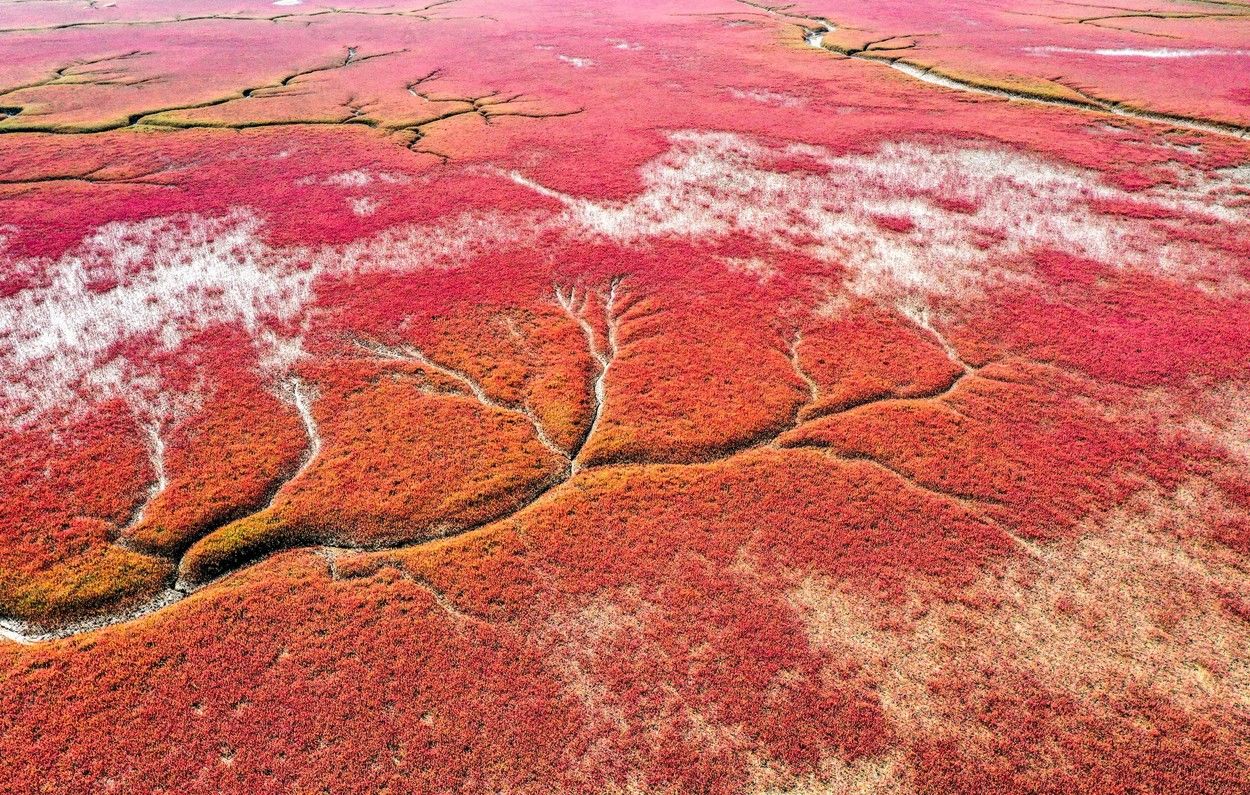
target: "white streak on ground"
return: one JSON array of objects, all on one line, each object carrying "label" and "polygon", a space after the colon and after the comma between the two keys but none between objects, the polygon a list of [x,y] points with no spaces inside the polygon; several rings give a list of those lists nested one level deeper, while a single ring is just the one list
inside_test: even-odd
[{"label": "white streak on ground", "polygon": [[[802,20],[803,40],[810,48],[832,51],[849,58],[885,65],[922,82],[964,92],[1058,107],[1090,110],[1223,136],[1250,138],[1250,130],[1243,127],[1124,107],[1120,104],[1091,98],[1085,103],[1053,99],[1038,95],[987,86],[935,73],[932,68],[919,66],[897,58],[882,57],[862,51],[845,51],[825,46],[825,36],[837,30],[837,26],[827,19],[791,14],[787,7],[768,7],[750,2],[744,2],[782,19],[792,18]],[[1167,58],[1225,56],[1234,57],[1248,55],[1250,51],[1238,50],[1160,48],[1156,49],[1110,48],[1085,50],[1059,47],[1026,48],[1036,54],[1059,52],[1078,54],[1090,54],[1107,57]],[[810,22],[814,27],[805,26]]]},{"label": "white streak on ground", "polygon": [[1062,108],[1094,110],[1108,114],[1218,135],[1245,139],[1250,137],[1245,129],[1229,125],[1129,108],[1115,103],[1091,100],[1087,103],[1055,99],[986,86],[935,73],[930,69],[899,60],[889,61],[852,55],[857,59],[885,63],[890,67],[922,82],[954,90],[1016,101],[1022,101]]},{"label": "white streak on ground", "polygon": [[312,399],[309,388],[301,378],[293,378],[290,382],[290,390],[291,400],[303,424],[308,443],[304,457],[298,469],[286,483],[288,484],[300,476],[312,463],[319,455],[323,445],[312,409]]},{"label": "white streak on ground", "polygon": [[[848,265],[851,291],[869,296],[956,294],[1004,283],[1030,284],[1031,276],[1011,260],[1040,248],[1052,248],[1109,264],[1151,271],[1183,280],[1228,273],[1227,254],[1198,243],[1177,244],[1159,222],[1101,214],[1091,204],[1101,200],[1153,205],[1193,216],[1203,222],[1247,226],[1246,212],[1235,204],[1247,175],[1233,171],[1211,178],[1198,171],[1182,175],[1177,184],[1131,193],[1106,184],[1097,174],[1006,149],[887,142],[871,153],[840,155],[807,144],[771,147],[734,133],[686,131],[671,134],[672,149],[642,168],[642,192],[625,201],[600,201],[561,193],[515,171],[509,174],[515,183],[564,205],[564,226],[570,234],[609,238],[628,244],[664,237],[715,238],[744,234],[781,250],[797,250],[816,259]],[[807,173],[777,171],[773,161],[802,156],[818,167]],[[914,226],[909,232],[882,230],[878,217],[903,217]],[[952,209],[951,200],[966,204],[969,210]]]},{"label": "white streak on ground", "polygon": [[150,464],[153,470],[154,479],[143,500],[128,523],[127,528],[138,526],[143,520],[149,505],[168,487],[168,478],[165,466],[165,445],[159,424],[155,422],[148,422],[143,425],[142,430],[147,439]]},{"label": "white streak on ground", "polygon": [[1134,58],[1167,59],[1206,57],[1234,57],[1250,55],[1250,50],[1213,48],[1155,48],[1151,49],[1129,48],[1110,48],[1088,49],[1054,46],[1025,47],[1024,50],[1032,54],[1084,54],[1115,58]]},{"label": "white streak on ground", "polygon": [[932,322],[930,309],[926,306],[918,306],[914,304],[903,304],[898,307],[900,312],[911,320],[917,326],[928,333],[940,346],[952,362],[961,366],[965,373],[970,373],[974,370],[962,357],[946,337],[936,329]]},{"label": "white streak on ground", "polygon": [[148,338],[152,353],[175,351],[193,333],[219,324],[246,330],[263,361],[281,362],[289,352],[269,349],[281,340],[272,330],[300,319],[316,297],[314,283],[323,275],[347,276],[374,271],[404,272],[455,267],[476,254],[506,244],[531,220],[527,215],[465,214],[430,227],[398,226],[348,245],[317,248],[268,246],[262,238],[262,220],[246,209],[236,209],[220,217],[189,215],[105,224],[74,249],[54,260],[40,259],[12,263],[20,270],[47,274],[48,283],[0,298],[0,420],[19,427],[31,424],[50,409],[87,405],[112,396],[133,400],[156,369],[125,348],[127,341]]},{"label": "white streak on ground", "polygon": [[594,408],[591,420],[583,439],[570,463],[570,476],[581,470],[581,454],[597,429],[604,412],[606,401],[606,378],[618,352],[617,329],[619,318],[615,312],[615,303],[621,279],[617,279],[612,282],[607,295],[603,297],[605,329],[607,337],[606,350],[598,344],[598,336],[585,314],[589,306],[589,293],[583,293],[580,301],[575,288],[563,289],[557,286],[555,292],[557,303],[571,319],[579,325],[586,339],[588,352],[599,368],[592,386],[592,393],[594,397]]},{"label": "white streak on ground", "polygon": [[116,624],[131,622],[157,612],[167,606],[185,598],[186,593],[175,588],[168,588],[150,600],[126,610],[99,617],[71,622],[51,628],[25,622],[6,620],[0,620],[0,636],[14,642],[24,645],[30,645],[80,634]]},{"label": "white streak on ground", "polygon": [[[319,457],[323,444],[312,408],[312,402],[316,397],[315,390],[300,378],[291,376],[280,386],[279,395],[294,407],[301,421],[307,440],[304,452],[295,470],[274,489],[266,503],[254,511],[249,515],[254,516],[270,509],[283,491],[302,476]],[[181,577],[181,562],[173,590],[178,593],[186,595],[200,588],[203,584],[195,585]],[[123,612],[99,620],[106,621],[102,626],[125,622],[131,619]]]},{"label": "white streak on ground", "polygon": [[393,360],[415,362],[425,369],[438,373],[459,383],[482,406],[498,411],[520,416],[530,424],[540,442],[559,458],[570,459],[570,453],[555,443],[529,405],[508,405],[492,398],[480,383],[463,371],[452,368],[432,360],[426,353],[415,346],[408,344],[396,347],[387,346],[373,341],[356,340],[358,346],[378,357]]},{"label": "white streak on ground", "polygon": [[[1131,193],[1106,184],[1100,175],[1008,149],[886,142],[870,153],[839,154],[812,145],[768,145],[732,132],[684,131],[670,134],[671,149],[641,168],[642,192],[622,202],[569,196],[516,171],[508,175],[515,183],[561,204],[562,210],[462,215],[432,226],[397,226],[348,245],[316,248],[268,246],[260,217],[242,208],[217,217],[190,215],[106,224],[60,258],[11,262],[15,270],[47,274],[48,283],[0,298],[0,421],[20,427],[31,424],[50,408],[92,404],[107,397],[131,397],[156,371],[143,350],[127,348],[131,340],[152,339],[151,353],[174,351],[195,331],[222,324],[244,329],[268,367],[289,357],[274,330],[306,319],[320,277],[455,267],[518,239],[549,233],[571,237],[608,237],[630,245],[665,237],[713,239],[742,234],[761,242],[761,256],[782,249],[847,266],[851,292],[889,299],[965,293],[1009,283],[1028,286],[1032,275],[1013,259],[1039,248],[1055,248],[1074,255],[1231,290],[1227,255],[1198,242],[1177,242],[1168,234],[1169,223],[1101,214],[1090,203],[1105,200],[1155,205],[1234,230],[1247,227],[1244,201],[1250,170],[1243,167],[1210,175],[1176,164],[1176,183]],[[777,159],[803,157],[814,167],[804,172],[779,170]],[[888,231],[875,219],[902,216],[914,225],[910,231]],[[334,181],[359,182],[359,176],[346,171]],[[966,203],[970,211],[951,210],[950,199]]]}]

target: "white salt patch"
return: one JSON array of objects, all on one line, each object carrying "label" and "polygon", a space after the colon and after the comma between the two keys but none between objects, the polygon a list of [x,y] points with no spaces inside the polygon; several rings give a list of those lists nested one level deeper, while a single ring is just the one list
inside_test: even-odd
[{"label": "white salt patch", "polygon": [[613,48],[628,51],[638,51],[643,49],[643,46],[639,43],[626,40],[610,38],[606,40]]},{"label": "white salt patch", "polygon": [[1053,53],[1093,55],[1102,57],[1168,59],[1206,57],[1231,57],[1249,55],[1250,51],[1237,49],[1203,48],[1198,49],[1164,48],[1141,49],[1135,48],[1110,48],[1090,49],[1047,46],[1024,48],[1027,53],[1044,55]]},{"label": "white salt patch", "polygon": [[[549,233],[638,244],[674,237],[713,241],[731,236],[749,236],[761,245],[755,257],[726,261],[726,267],[766,280],[774,278],[770,255],[791,251],[847,268],[847,291],[895,304],[938,295],[974,293],[1004,283],[1031,284],[1024,253],[1046,248],[1232,291],[1229,256],[1197,242],[1172,241],[1168,221],[1103,215],[1091,206],[1096,201],[1146,203],[1205,220],[1233,235],[1247,231],[1246,197],[1250,187],[1250,165],[1208,174],[1177,165],[1175,183],[1130,193],[1104,183],[1100,175],[1005,149],[888,142],[869,153],[844,155],[810,145],[769,145],[732,133],[690,131],[671,134],[669,151],[641,167],[641,192],[623,201],[603,201],[564,194],[513,171],[514,182],[561,204],[559,211],[463,214],[432,226],[398,226],[344,246],[275,248],[264,241],[260,218],[242,208],[218,217],[191,215],[107,224],[57,259],[9,259],[8,272],[44,274],[49,283],[0,298],[0,420],[25,425],[53,406],[82,406],[111,395],[125,398],[145,416],[164,417],[161,378],[151,355],[176,350],[195,332],[223,323],[244,330],[252,340],[268,378],[281,378],[302,356],[318,278],[381,271],[402,273],[457,265],[517,240]],[[384,176],[357,169],[324,178],[346,187],[386,180]],[[883,232],[877,219],[883,215],[905,219],[915,226],[909,234]]]},{"label": "white salt patch", "polygon": [[594,65],[594,61],[588,58],[582,57],[571,56],[560,54],[556,57],[562,61],[570,64],[575,68],[586,68]]},{"label": "white salt patch", "polygon": [[381,206],[381,202],[371,197],[354,197],[347,200],[353,214],[362,217],[371,215]]},{"label": "white salt patch", "polygon": [[362,187],[372,182],[373,178],[369,172],[360,170],[355,170],[338,173],[324,178],[319,184],[328,186],[343,187]]},{"label": "white salt patch", "polygon": [[803,98],[787,94],[769,91],[764,89],[747,89],[729,88],[729,94],[736,99],[745,100],[771,106],[792,108],[797,107],[806,103]]},{"label": "white salt patch", "polygon": [[[297,363],[308,356],[303,346],[304,338],[302,334],[293,336],[283,336],[268,328],[262,328],[257,336],[257,344],[261,351],[260,366],[263,372],[279,374],[289,373]],[[306,326],[303,331],[307,331]]]},{"label": "white salt patch", "polygon": [[74,407],[110,397],[151,402],[162,387],[146,354],[177,350],[190,334],[220,324],[243,328],[251,337],[267,367],[283,367],[299,357],[299,342],[277,337],[271,329],[299,320],[315,297],[312,284],[323,274],[347,275],[370,271],[405,272],[434,267],[450,267],[516,237],[518,229],[535,226],[533,216],[517,215],[511,219],[489,214],[464,214],[433,227],[400,226],[349,245],[311,249],[303,247],[269,247],[260,236],[261,220],[244,209],[215,218],[195,215],[105,224],[73,250],[53,260],[16,261],[11,266],[48,275],[49,284],[0,298],[0,418],[23,426],[54,406]]},{"label": "white salt patch", "polygon": [[391,172],[372,172],[368,170],[356,169],[333,174],[320,179],[310,176],[304,177],[297,180],[296,184],[303,186],[315,185],[330,187],[351,188],[367,186],[377,181],[389,184],[407,184],[411,182],[411,177],[401,173]]},{"label": "white salt patch", "polygon": [[769,283],[777,274],[777,268],[765,259],[760,257],[752,257],[748,258],[725,258],[724,262],[729,272],[745,274],[754,277],[762,284]]},{"label": "white salt patch", "polygon": [[[1246,225],[1245,213],[1235,203],[1247,180],[1242,171],[1131,194],[1102,183],[1096,173],[1068,168],[1009,150],[944,148],[920,144],[888,143],[866,155],[835,155],[818,147],[793,145],[773,149],[732,133],[684,132],[671,134],[671,150],[642,168],[642,193],[626,201],[602,202],[565,195],[514,172],[514,181],[565,205],[565,223],[571,232],[632,242],[661,237],[719,238],[745,234],[771,245],[849,267],[851,291],[865,295],[955,294],[1005,281],[1028,281],[1028,275],[1004,267],[1024,253],[1049,247],[1115,265],[1149,269],[1181,277],[1222,271],[1226,256],[1197,244],[1174,244],[1161,223],[1104,215],[1090,208],[1091,200],[1120,200],[1151,203],[1214,220]],[[885,234],[875,218],[897,216],[915,224],[911,235]],[[780,172],[774,164],[779,157],[804,157],[817,167],[817,172]]]}]

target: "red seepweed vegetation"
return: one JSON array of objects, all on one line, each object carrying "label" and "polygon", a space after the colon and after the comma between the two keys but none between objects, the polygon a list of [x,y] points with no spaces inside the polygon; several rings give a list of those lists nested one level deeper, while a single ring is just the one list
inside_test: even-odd
[{"label": "red seepweed vegetation", "polygon": [[[1054,106],[935,85],[872,61],[900,53],[964,82],[1066,101],[1108,90],[1160,112],[1237,118],[1212,56],[1109,56],[1083,50],[1144,47],[1082,38],[1144,34],[1038,21],[1047,42],[977,8],[823,9],[827,20],[748,3],[504,6],[482,0],[382,8],[364,2],[222,11],[195,1],[170,10],[148,2],[82,11],[36,3],[0,9],[0,36],[13,45],[0,79],[0,366],[0,632],[0,790],[172,792],[772,792],[776,791],[1237,792],[1249,788],[1244,650],[1250,641],[1246,453],[1250,251],[1244,145],[1233,130],[1186,131],[1123,116],[1133,105]],[[1127,22],[1223,49],[1214,21],[1167,12]],[[980,20],[986,44],[968,50],[944,18]],[[1131,83],[1123,58],[1155,58],[1161,79]],[[1073,68],[1082,82],[1044,80],[1029,58]],[[1198,90],[1180,96],[1175,81],[1195,74]]]}]

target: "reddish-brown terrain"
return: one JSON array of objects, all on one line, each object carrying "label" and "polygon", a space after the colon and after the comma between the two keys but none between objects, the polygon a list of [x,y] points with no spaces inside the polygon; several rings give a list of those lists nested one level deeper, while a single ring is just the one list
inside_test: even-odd
[{"label": "reddish-brown terrain", "polygon": [[0,6],[0,672],[0,793],[1247,793],[1250,783],[1250,5],[1241,1],[754,3],[739,0],[379,3],[374,0],[13,0]]}]

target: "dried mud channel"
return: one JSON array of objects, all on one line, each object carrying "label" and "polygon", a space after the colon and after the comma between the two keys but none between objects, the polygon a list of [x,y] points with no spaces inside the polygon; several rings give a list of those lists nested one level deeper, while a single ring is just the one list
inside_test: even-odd
[{"label": "dried mud channel", "polygon": [[[369,546],[331,537],[314,544],[274,544],[250,549],[210,578],[187,578],[184,564],[190,545],[165,556],[175,564],[175,576],[159,594],[115,612],[49,625],[0,617],[0,637],[21,644],[36,644],[70,637],[148,617],[270,555],[299,548],[317,550],[328,558],[331,577],[335,575],[334,556],[415,546],[475,531],[525,511],[587,470],[616,467],[702,465],[722,462],[749,451],[767,447],[780,452],[802,449],[877,468],[918,489],[963,503],[984,503],[978,497],[936,490],[870,457],[842,455],[818,445],[783,437],[813,420],[886,402],[944,401],[967,379],[980,377],[980,368],[970,366],[923,314],[911,319],[932,337],[963,371],[939,391],[908,398],[883,396],[825,413],[813,410],[820,397],[819,386],[804,369],[798,352],[802,333],[797,330],[788,351],[795,374],[808,396],[790,419],[758,437],[727,447],[720,455],[696,461],[616,461],[585,466],[582,457],[600,426],[608,400],[608,374],[619,352],[618,329],[625,313],[617,310],[625,278],[619,278],[595,292],[555,286],[554,303],[581,329],[596,372],[587,386],[593,409],[583,434],[568,450],[555,443],[529,406],[513,406],[494,399],[467,373],[437,362],[413,346],[394,347],[359,339],[357,345],[377,358],[404,361],[458,383],[457,391],[443,393],[477,401],[484,409],[518,415],[529,423],[537,439],[565,464],[563,468],[499,514],[474,525],[431,532],[402,543]],[[850,49],[831,44],[827,38],[839,28],[830,19],[793,13],[789,7],[737,1],[799,28],[806,46],[840,56],[887,66],[913,79],[942,88],[997,98],[1110,115],[1241,139],[1250,139],[1250,129],[1217,121],[1139,110],[1080,91],[1081,100],[1050,96],[954,77],[911,62],[898,53],[911,47],[894,36]],[[440,69],[406,85],[409,94],[432,102],[453,103],[451,109],[417,125],[389,128],[355,114],[335,123],[380,126],[387,132],[409,135],[406,146],[414,152],[422,137],[420,128],[458,115],[477,114],[489,123],[491,116],[510,115],[538,118],[579,114],[583,109],[545,113],[507,107],[525,101],[521,95],[504,96],[496,92],[478,97],[442,98],[416,90],[424,83],[441,77]],[[321,453],[322,444],[313,412],[316,388],[296,378],[288,379],[284,389],[305,430],[307,443],[298,465],[244,519],[270,509],[281,492],[306,473]],[[162,108],[132,115],[107,130],[158,124],[152,117],[170,111],[212,107],[249,98],[259,91],[284,88],[304,76],[394,55],[403,50],[360,55],[353,46],[340,61],[296,71],[274,82],[203,103]],[[128,547],[126,532],[141,521],[149,505],[165,489],[164,447],[159,428],[145,428],[156,477],[130,521],[120,530],[117,543]],[[34,86],[55,84],[71,74],[68,65]],[[1003,529],[1026,553],[1039,554],[1034,544]],[[74,65],[122,60],[139,55],[134,51]],[[602,333],[586,314],[602,305]],[[22,107],[0,106],[0,118],[19,115]],[[37,130],[71,135],[105,130],[55,130]],[[92,173],[60,178],[92,181]],[[518,181],[542,192],[541,187],[513,176]],[[0,92],[6,94],[32,86],[18,86]]]},{"label": "dried mud channel", "polygon": [[[597,297],[603,306],[603,342],[587,314],[592,309],[591,291],[554,287],[555,303],[583,333],[589,356],[598,368],[590,385],[593,402],[591,421],[573,448],[566,450],[554,442],[530,407],[504,404],[491,397],[480,383],[464,372],[434,361],[424,352],[410,345],[396,347],[361,339],[352,340],[357,347],[379,359],[408,362],[457,382],[462,389],[443,392],[438,396],[469,398],[494,411],[519,415],[530,424],[540,443],[566,463],[558,473],[504,512],[472,526],[425,534],[421,538],[396,544],[363,545],[339,538],[301,547],[276,545],[249,556],[211,579],[188,578],[185,560],[200,538],[174,553],[175,572],[173,581],[154,598],[116,611],[53,626],[0,617],[0,638],[26,645],[63,639],[115,625],[133,622],[158,612],[250,565],[254,565],[273,554],[300,548],[318,549],[328,558],[331,577],[335,576],[335,557],[341,553],[384,551],[414,546],[469,533],[522,512],[555,489],[571,481],[582,468],[582,452],[596,433],[606,400],[606,378],[618,351],[617,332],[624,313],[617,310],[623,277],[617,277]],[[240,519],[245,519],[269,510],[283,490],[302,476],[318,458],[323,446],[313,411],[316,389],[298,378],[288,379],[283,386],[284,397],[297,411],[308,441],[297,468],[270,492],[264,503]],[[127,538],[127,532],[138,524],[149,504],[161,493],[167,481],[164,469],[164,444],[157,429],[145,427],[155,479],[133,517],[120,530],[115,544],[153,556],[161,553],[135,547]],[[206,538],[232,521],[202,536]]]},{"label": "dried mud channel", "polygon": [[[969,366],[924,312],[904,312],[961,370],[949,383],[929,393],[907,397],[883,395],[828,411],[816,410],[822,390],[800,360],[801,329],[796,329],[784,353],[805,396],[792,414],[761,435],[725,447],[718,453],[692,461],[630,460],[585,463],[584,455],[602,422],[608,399],[608,375],[622,348],[619,337],[622,323],[648,315],[632,316],[637,302],[629,302],[625,277],[617,277],[597,291],[554,287],[554,303],[584,335],[587,354],[596,367],[587,389],[592,398],[591,415],[585,431],[567,451],[554,442],[531,408],[498,401],[467,373],[438,362],[411,345],[391,346],[363,339],[351,340],[358,348],[379,359],[405,362],[458,383],[455,388],[439,392],[437,396],[473,400],[488,410],[521,416],[529,423],[540,442],[565,462],[561,470],[498,514],[470,526],[433,529],[417,538],[389,544],[361,544],[338,538],[325,538],[313,543],[274,543],[250,548],[211,577],[187,577],[186,557],[195,544],[233,522],[226,522],[174,554],[175,575],[167,587],[151,598],[116,611],[51,625],[0,617],[0,638],[26,645],[60,640],[112,626],[131,623],[157,613],[273,555],[302,548],[325,557],[330,578],[337,579],[336,558],[342,554],[379,552],[415,547],[478,531],[522,513],[576,479],[581,472],[652,466],[715,466],[752,451],[801,452],[820,454],[847,464],[871,467],[900,480],[909,487],[969,507],[983,507],[991,502],[973,495],[949,493],[916,480],[913,476],[868,456],[843,454],[815,443],[785,438],[809,422],[878,405],[942,402],[985,367]],[[308,440],[298,466],[269,494],[264,502],[237,522],[269,510],[281,492],[308,471],[323,450],[313,410],[316,387],[294,377],[283,383],[284,396],[298,413]],[[1038,547],[985,517],[1028,555],[1038,556]],[[158,495],[164,473],[158,470],[158,478],[150,488],[144,506]],[[601,307],[600,330],[589,314]],[[151,446],[154,455],[163,448],[158,436]],[[117,542],[125,546],[126,525]]]},{"label": "dried mud channel", "polygon": [[905,36],[892,36],[869,43],[858,49],[841,47],[828,43],[827,37],[838,30],[836,23],[824,17],[792,13],[789,6],[772,6],[744,0],[737,1],[799,27],[806,46],[852,59],[887,66],[918,81],[943,88],[990,97],[1104,114],[1246,140],[1250,140],[1250,128],[1220,121],[1138,109],[1118,101],[1108,100],[1068,86],[1063,87],[1080,95],[1082,100],[1068,99],[949,76],[934,67],[911,63],[902,56],[891,53],[912,48],[910,44],[890,45],[893,41],[909,38]]},{"label": "dried mud channel", "polygon": [[[497,118],[510,117],[539,120],[580,115],[586,108],[542,109],[541,100],[521,93],[507,94],[498,89],[478,96],[444,96],[415,89],[443,77],[444,69],[439,67],[405,85],[406,92],[438,110],[421,120],[389,121],[369,115],[369,103],[359,103],[353,98],[335,106],[337,115],[331,118],[261,118],[232,122],[168,116],[182,112],[220,108],[234,103],[276,98],[302,86],[303,79],[373,61],[411,53],[408,48],[361,54],[358,47],[344,44],[344,56],[321,64],[295,69],[277,80],[252,85],[216,98],[143,109],[113,121],[84,125],[65,125],[31,121],[0,124],[0,135],[18,134],[87,136],[126,130],[174,132],[191,129],[224,130],[313,126],[353,126],[366,128],[395,139],[410,152],[433,156],[445,164],[452,159],[448,154],[422,147],[428,128],[461,116],[476,115],[488,126]],[[0,88],[0,98],[33,89],[61,86],[140,86],[157,78],[130,79],[123,67],[128,61],[151,54],[135,49],[120,54],[66,63],[41,80]],[[169,182],[148,179],[162,172],[119,176],[96,176],[104,168],[83,173],[45,176],[15,180],[0,180],[0,185],[63,181],[170,186]],[[23,113],[23,105],[0,105],[0,122],[8,122]],[[298,15],[280,15],[272,18],[232,17],[186,17],[180,21],[203,19],[283,19]],[[457,0],[444,0],[426,8],[441,6]],[[376,16],[412,16],[400,13],[383,13]],[[353,12],[332,10],[306,15]]]}]

